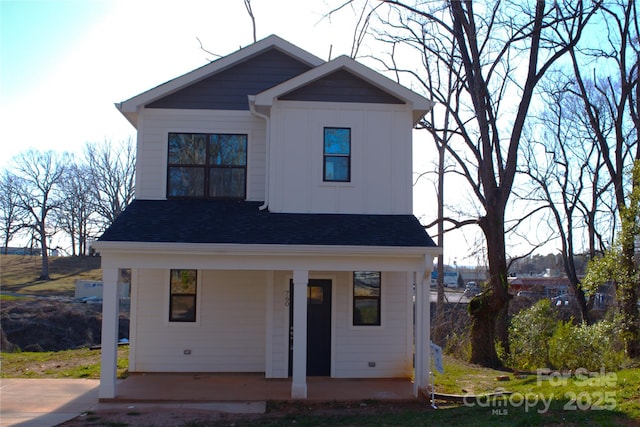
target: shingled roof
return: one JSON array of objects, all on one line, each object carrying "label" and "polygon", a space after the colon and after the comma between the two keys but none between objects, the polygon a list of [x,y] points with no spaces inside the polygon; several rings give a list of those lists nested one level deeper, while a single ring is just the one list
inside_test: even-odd
[{"label": "shingled roof", "polygon": [[434,243],[417,219],[412,215],[329,214],[273,213],[259,210],[260,202],[205,200],[134,200],[98,240],[104,242],[208,243],[227,244],[319,245],[418,247],[435,247]]}]

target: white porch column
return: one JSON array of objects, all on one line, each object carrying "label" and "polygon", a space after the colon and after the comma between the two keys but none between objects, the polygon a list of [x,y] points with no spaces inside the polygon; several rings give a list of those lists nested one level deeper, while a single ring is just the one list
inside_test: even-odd
[{"label": "white porch column", "polygon": [[308,271],[296,270],[293,274],[293,342],[292,383],[291,398],[307,399],[307,394],[306,372],[307,348],[307,299]]},{"label": "white porch column", "polygon": [[430,301],[429,288],[425,283],[425,270],[415,272],[416,286],[416,295],[415,308],[416,312],[415,329],[415,363],[414,394],[417,398],[420,389],[424,388],[428,384],[429,378],[429,354],[430,348],[429,339],[430,335],[429,326],[429,307]]},{"label": "white porch column", "polygon": [[117,361],[117,348],[119,313],[119,304],[117,284],[118,278],[118,268],[103,268],[103,294],[102,317],[101,354],[101,367],[99,393],[99,398],[114,398],[116,395]]}]

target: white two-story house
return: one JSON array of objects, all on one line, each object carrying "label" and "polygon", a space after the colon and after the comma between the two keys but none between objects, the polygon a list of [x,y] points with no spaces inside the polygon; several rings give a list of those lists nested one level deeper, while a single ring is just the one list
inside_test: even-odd
[{"label": "white two-story house", "polygon": [[434,106],[432,102],[345,56],[326,62],[274,35],[116,105],[137,131],[136,199],[94,245],[103,258],[103,317],[101,398],[117,398],[116,367],[117,327],[117,286],[119,269],[131,269],[130,372],[263,373],[266,378],[291,378],[291,397],[307,398],[307,376],[343,378],[415,378],[414,393],[427,384],[429,357],[428,279],[434,257],[441,252],[412,213],[412,131],[417,121]]}]

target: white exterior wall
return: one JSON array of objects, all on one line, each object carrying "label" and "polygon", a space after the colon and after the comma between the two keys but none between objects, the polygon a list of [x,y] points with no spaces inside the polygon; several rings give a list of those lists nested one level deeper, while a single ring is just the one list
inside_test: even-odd
[{"label": "white exterior wall", "polygon": [[[339,378],[365,378],[408,377],[412,375],[412,357],[411,338],[412,330],[407,317],[412,313],[407,308],[411,300],[410,289],[407,280],[407,273],[399,273],[383,272],[381,279],[382,298],[381,303],[381,326],[353,326],[353,306],[352,273],[342,274],[337,284],[334,310],[336,322],[334,342],[333,376]],[[376,366],[370,367],[369,362],[373,362]]]},{"label": "white exterior wall", "polygon": [[[271,120],[269,206],[271,212],[394,214],[412,214],[411,113],[405,106],[390,105],[278,102],[272,109]],[[264,202],[266,181],[266,122],[247,111],[219,111],[163,109],[144,109],[139,113],[137,153],[136,197],[140,199],[166,199],[168,136],[169,132],[240,133],[248,134],[247,200]],[[351,183],[323,182],[323,127],[347,127],[352,129],[351,162]]]},{"label": "white exterior wall", "polygon": [[[331,376],[338,378],[391,378],[410,377],[413,371],[412,326],[411,311],[412,282],[407,279],[409,273],[399,272],[382,272],[381,326],[353,326],[352,321],[353,294],[352,289],[352,272],[310,271],[308,279],[332,279],[332,349]],[[272,338],[272,367],[267,377],[284,378],[288,377],[289,340],[289,316],[288,295],[291,273],[282,271],[274,274],[273,329],[269,332]],[[369,362],[375,362],[375,367],[369,367]]]},{"label": "white exterior wall", "polygon": [[[133,287],[132,331],[131,372],[264,372],[267,378],[286,378],[288,374],[289,340],[289,282],[292,276],[290,272],[234,271],[199,270],[197,323],[169,322],[169,271],[164,269],[140,269]],[[309,279],[332,279],[332,353],[331,376],[338,378],[363,378],[408,377],[412,374],[411,321],[407,307],[411,298],[411,290],[404,273],[383,272],[382,277],[381,326],[353,327],[352,322],[352,272],[310,272]],[[273,298],[267,297],[268,274],[273,276]],[[273,303],[271,319],[267,321],[267,301]],[[266,340],[270,340],[270,362],[267,363]],[[183,350],[191,350],[191,355],[185,355]],[[266,325],[270,325],[271,331],[265,331]],[[375,362],[375,367],[369,367],[369,362]]]},{"label": "white exterior wall", "polygon": [[265,183],[266,122],[247,111],[180,110],[176,109],[144,109],[139,113],[137,151],[136,199],[166,199],[168,139],[168,134],[172,132],[197,133],[236,133],[248,135],[247,181],[247,201],[264,201]]},{"label": "white exterior wall", "polygon": [[[134,350],[130,369],[134,372],[265,372],[266,273],[259,271],[254,272],[198,270],[197,319],[196,323],[169,322],[169,270],[161,269],[148,270],[140,269],[134,295],[133,302],[136,306],[131,324],[136,330],[132,332]],[[183,350],[191,350],[191,355],[185,355]]]},{"label": "white exterior wall", "polygon": [[[411,150],[412,112],[405,106],[374,104],[299,102],[275,102],[271,114],[269,202],[271,212],[389,214],[412,214]],[[323,182],[323,127],[345,127],[351,129],[351,182]]]},{"label": "white exterior wall", "polygon": [[292,277],[291,272],[278,271],[274,273],[273,300],[273,326],[271,331],[266,332],[271,335],[272,341],[272,356],[270,374],[267,371],[267,377],[276,378],[288,378],[289,340],[289,306],[292,302],[289,293],[289,282]]}]

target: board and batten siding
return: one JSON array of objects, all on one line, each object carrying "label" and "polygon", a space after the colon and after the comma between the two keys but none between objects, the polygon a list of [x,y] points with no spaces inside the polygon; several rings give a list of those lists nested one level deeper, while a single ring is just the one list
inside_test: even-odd
[{"label": "board and batten siding", "polygon": [[[271,117],[269,203],[271,212],[319,213],[398,214],[412,214],[412,166],[411,161],[412,139],[411,112],[405,105],[279,101],[274,105]],[[351,182],[323,182],[323,136],[325,127],[343,127],[351,129]]]},{"label": "board and batten siding", "polygon": [[[135,327],[135,358],[130,369],[134,372],[264,372],[265,364],[266,272],[216,271],[208,270],[198,271],[199,276],[197,316],[197,323],[168,322],[169,292],[169,270],[148,270],[139,270],[135,299],[136,303],[135,318],[131,325]],[[185,354],[185,350],[190,350],[190,354]]]},{"label": "board and batten siding", "polygon": [[172,132],[197,133],[236,133],[248,135],[247,181],[247,201],[263,201],[265,196],[266,156],[266,124],[264,120],[253,115],[247,111],[178,110],[174,109],[143,109],[140,113],[137,152],[136,199],[157,200],[166,199],[168,140],[168,134]]}]

